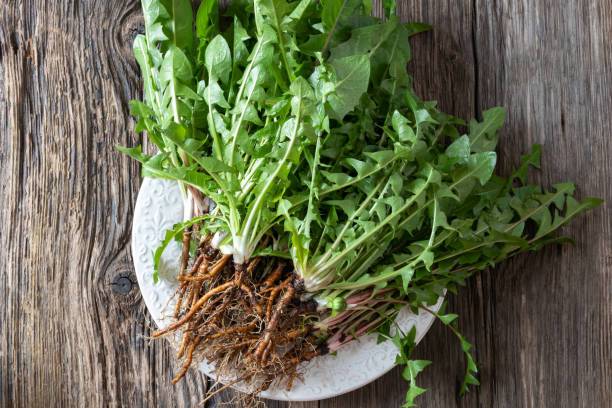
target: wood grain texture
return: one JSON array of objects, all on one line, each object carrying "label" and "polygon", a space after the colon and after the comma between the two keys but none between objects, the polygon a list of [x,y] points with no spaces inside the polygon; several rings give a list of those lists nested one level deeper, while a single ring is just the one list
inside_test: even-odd
[{"label": "wood grain texture", "polygon": [[[131,52],[132,37],[143,28],[138,0],[0,1],[0,299],[0,407],[78,406],[177,407],[196,406],[208,385],[205,377],[192,369],[177,387],[169,383],[177,369],[168,343],[147,340],[151,323],[136,283],[129,246],[133,208],[140,183],[139,166],[114,150],[113,144],[133,145],[145,141],[133,132],[134,122],[127,114],[129,100],[141,96],[139,72]],[[607,203],[564,229],[578,242],[577,246],[553,246],[535,254],[526,254],[479,275],[450,302],[449,309],[460,314],[459,326],[475,346],[482,385],[462,399],[456,399],[457,386],[465,367],[456,339],[440,325],[435,325],[417,350],[416,357],[435,361],[420,377],[421,385],[431,390],[419,399],[422,407],[612,407],[612,119],[612,11],[605,0],[515,1],[467,0],[398,0],[402,19],[436,24],[436,30],[412,39],[414,59],[409,68],[420,96],[438,101],[442,109],[467,119],[494,105],[508,106],[508,120],[498,149],[502,171],[508,171],[534,143],[543,143],[542,169],[532,179],[547,184],[574,179],[581,194],[605,197]],[[406,387],[398,368],[369,385],[347,395],[318,402],[294,404],[269,401],[269,407],[340,408],[401,406]],[[237,397],[230,391],[222,393],[209,406],[218,406]]]}]

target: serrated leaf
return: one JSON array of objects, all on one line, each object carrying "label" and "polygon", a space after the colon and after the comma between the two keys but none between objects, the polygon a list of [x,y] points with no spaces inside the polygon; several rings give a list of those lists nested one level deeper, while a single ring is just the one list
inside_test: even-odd
[{"label": "serrated leaf", "polygon": [[323,25],[330,36],[334,34],[334,31],[342,26],[343,21],[344,21],[354,14],[361,5],[361,0],[321,0],[322,10],[322,18],[321,18]]},{"label": "serrated leaf", "polygon": [[194,218],[188,221],[181,223],[175,224],[172,229],[167,229],[164,238],[153,254],[154,270],[153,279],[156,284],[158,281],[158,272],[159,262],[163,253],[169,244],[179,236],[182,235],[183,231],[187,228],[206,219],[212,218],[210,215],[206,215]]},{"label": "serrated leaf", "polygon": [[356,204],[354,200],[349,199],[346,199],[342,200],[331,200],[324,202],[325,204],[330,205],[336,206],[342,209],[344,213],[348,216],[352,216],[356,209]]},{"label": "serrated leaf", "polygon": [[404,292],[407,292],[408,288],[414,274],[414,270],[412,267],[408,266],[403,268],[399,271],[402,281],[402,285]]},{"label": "serrated leaf", "polygon": [[144,87],[144,92],[147,103],[151,108],[157,106],[156,97],[156,89],[154,85],[154,80],[151,74],[151,59],[145,36],[141,35],[137,35],[134,41],[133,48],[134,55],[140,67],[143,79]]},{"label": "serrated leaf", "polygon": [[393,128],[397,133],[399,141],[404,142],[408,142],[412,143],[416,142],[417,137],[413,129],[409,125],[407,119],[403,116],[396,110],[392,116],[392,124]]},{"label": "serrated leaf", "polygon": [[335,95],[329,95],[329,103],[332,109],[332,113],[337,119],[341,119],[352,110],[357,105],[362,94],[366,92],[368,87],[370,74],[370,62],[368,57],[363,55],[334,59],[330,64],[336,73],[337,81],[334,86]]},{"label": "serrated leaf", "polygon": [[221,107],[226,109],[230,108],[222,89],[214,79],[210,79],[207,87],[204,82],[205,81],[201,81],[198,86],[198,94],[203,97],[209,106],[217,105]]},{"label": "serrated leaf", "polygon": [[483,122],[477,122],[474,118],[470,123],[470,132],[469,137],[471,150],[474,152],[482,152],[493,151],[497,145],[498,137],[497,131],[502,128],[505,120],[506,112],[505,108],[501,107],[495,107],[483,112]]},{"label": "serrated leaf", "polygon": [[440,315],[439,317],[442,322],[447,325],[454,321],[454,320],[458,318],[458,315],[456,314],[448,314],[444,315]]},{"label": "serrated leaf", "polygon": [[218,18],[219,14],[218,5],[218,0],[203,0],[198,9],[195,22],[196,26],[196,33],[199,38],[203,38],[207,37],[214,27],[218,26]]}]

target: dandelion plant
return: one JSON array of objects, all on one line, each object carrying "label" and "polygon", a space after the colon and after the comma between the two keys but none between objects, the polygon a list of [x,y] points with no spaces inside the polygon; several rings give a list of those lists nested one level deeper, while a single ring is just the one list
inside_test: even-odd
[{"label": "dandelion plant", "polygon": [[408,38],[432,27],[421,23],[402,23],[385,1],[385,19],[371,17],[372,2],[357,0],[236,0],[223,12],[215,0],[204,0],[195,13],[189,0],[142,0],[145,33],[136,37],[133,50],[143,77],[144,101],[131,101],[132,114],[138,117],[136,132],[145,131],[160,153],[146,156],[139,147],[119,149],[142,163],[143,176],[176,180],[182,188],[185,219],[170,230],[154,255],[155,265],[172,238],[184,243],[173,324],[153,334],[182,333],[178,356],[186,364],[175,380],[181,379],[195,355],[216,363],[217,370],[249,384],[254,393],[281,384],[289,390],[303,362],[333,352],[362,335],[373,333],[398,345],[397,363],[405,365],[404,376],[410,383],[405,406],[413,406],[415,397],[423,392],[414,379],[430,362],[410,360],[416,332],[403,332],[393,324],[399,309],[408,307],[415,313],[432,313],[457,336],[468,361],[461,393],[478,383],[471,346],[456,327],[456,316],[430,307],[449,292],[454,293],[473,273],[492,267],[510,256],[569,239],[555,236],[556,231],[574,217],[601,204],[597,198],[575,199],[573,183],[554,184],[551,192],[525,182],[530,167],[539,168],[541,147],[537,145],[506,178],[495,173],[497,142],[505,117],[505,108],[493,107],[468,123],[438,110],[435,103],[418,99],[405,68],[411,57]]}]

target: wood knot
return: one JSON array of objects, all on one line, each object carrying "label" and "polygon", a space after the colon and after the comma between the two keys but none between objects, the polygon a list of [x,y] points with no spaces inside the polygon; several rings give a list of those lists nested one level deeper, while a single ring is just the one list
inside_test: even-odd
[{"label": "wood knot", "polygon": [[110,284],[112,290],[116,293],[123,295],[127,294],[131,291],[133,287],[135,282],[132,281],[128,273],[119,273],[112,277]]},{"label": "wood knot", "polygon": [[138,24],[138,25],[130,27],[128,30],[128,38],[130,39],[130,43],[133,43],[136,38],[136,36],[140,34],[144,35],[145,33],[145,28],[144,24]]},{"label": "wood knot", "polygon": [[18,41],[16,33],[13,31],[12,31],[9,36],[9,42],[12,50],[15,54],[17,53],[19,48],[20,48],[20,45]]},{"label": "wood knot", "polygon": [[448,56],[448,59],[453,62],[454,62],[458,59],[459,55],[457,52],[450,52]]}]

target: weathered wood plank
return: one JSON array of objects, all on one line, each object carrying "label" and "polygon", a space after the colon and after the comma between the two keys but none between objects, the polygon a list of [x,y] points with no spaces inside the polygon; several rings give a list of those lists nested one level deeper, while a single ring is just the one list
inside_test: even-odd
[{"label": "weathered wood plank", "polygon": [[[135,281],[129,248],[132,210],[140,182],[138,167],[114,150],[113,144],[134,141],[133,122],[127,117],[128,101],[140,94],[139,73],[131,55],[132,37],[141,20],[139,2],[4,2],[0,4],[1,96],[2,136],[0,146],[2,181],[0,185],[3,257],[0,261],[0,307],[2,311],[0,338],[0,405],[30,407],[53,406],[149,406],[194,405],[205,385],[205,377],[194,372],[177,389],[159,378],[171,378],[175,369],[169,348],[163,343],[143,340],[150,334],[150,324]],[[116,285],[122,276],[124,285]]]},{"label": "weathered wood plank", "polygon": [[[164,342],[149,342],[150,322],[134,279],[129,246],[132,211],[140,181],[138,166],[112,149],[113,143],[134,144],[133,121],[127,117],[129,99],[141,96],[139,73],[131,52],[131,40],[142,24],[139,1],[40,2],[0,0],[0,201],[0,311],[0,406],[195,406],[206,389],[206,378],[192,369],[176,388],[169,383],[176,370],[171,348]],[[482,386],[457,402],[456,383],[463,371],[463,359],[453,336],[436,324],[415,356],[435,361],[420,377],[421,385],[432,390],[419,399],[422,407],[612,406],[612,269],[611,166],[612,48],[608,40],[612,32],[612,11],[602,2],[523,2],[459,1],[401,1],[398,9],[405,20],[420,20],[437,26],[436,30],[413,39],[414,61],[410,66],[419,96],[438,100],[443,110],[468,118],[492,105],[507,105],[509,117],[500,148],[501,167],[507,171],[533,143],[544,143],[543,170],[533,178],[546,184],[574,179],[582,192],[607,198],[607,204],[564,230],[579,242],[577,247],[552,247],[536,255],[527,254],[475,278],[448,307],[459,314],[462,331],[474,342],[481,367]],[[289,404],[270,401],[270,407],[399,407],[406,387],[398,368],[368,386],[347,395],[317,403]],[[225,391],[209,406],[216,406],[237,396]]]},{"label": "weathered wood plank", "polygon": [[607,244],[612,237],[611,194],[612,167],[611,152],[612,61],[609,37],[612,32],[612,12],[605,2],[583,1],[495,2],[476,0],[477,76],[478,111],[493,105],[507,105],[509,114],[499,149],[501,167],[507,171],[534,142],[543,144],[542,171],[535,174],[533,180],[548,186],[557,182],[574,180],[582,196],[597,195],[606,199],[606,204],[567,227],[563,232],[577,241],[577,246],[550,247],[537,254],[527,254],[501,266],[487,277],[484,292],[487,296],[483,345],[476,345],[487,354],[480,360],[491,368],[490,384],[480,390],[480,406],[499,406],[511,400],[515,406],[535,407],[548,406],[592,407],[612,405],[612,272],[611,267],[612,251]]}]

